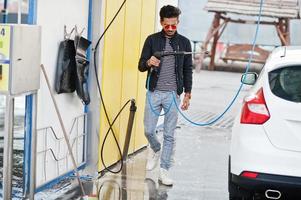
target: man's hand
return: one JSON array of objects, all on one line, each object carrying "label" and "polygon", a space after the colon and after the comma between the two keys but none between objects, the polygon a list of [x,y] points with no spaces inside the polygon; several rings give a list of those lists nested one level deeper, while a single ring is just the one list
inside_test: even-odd
[{"label": "man's hand", "polygon": [[160,62],[159,58],[158,60],[155,56],[153,56],[147,61],[147,65],[150,67],[159,67]]},{"label": "man's hand", "polygon": [[188,109],[190,105],[190,100],[191,96],[190,93],[186,93],[188,94],[185,94],[181,108],[183,111]]}]

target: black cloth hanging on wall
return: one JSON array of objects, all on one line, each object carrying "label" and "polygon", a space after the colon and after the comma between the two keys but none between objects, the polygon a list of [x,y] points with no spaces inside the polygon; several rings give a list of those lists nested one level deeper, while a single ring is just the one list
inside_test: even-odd
[{"label": "black cloth hanging on wall", "polygon": [[88,81],[89,63],[86,56],[86,52],[91,43],[90,41],[81,36],[76,35],[74,40],[66,39],[60,43],[59,48],[58,54],[56,76],[55,85],[55,89],[58,94],[63,93],[72,93],[75,91],[80,99],[82,100],[83,104],[88,105],[90,102],[90,98],[88,90],[88,86],[87,81]]},{"label": "black cloth hanging on wall", "polygon": [[76,53],[75,57],[76,63],[76,82],[75,80],[77,94],[84,104],[87,105],[90,103],[90,98],[88,89],[88,85],[87,80],[88,82],[89,62],[86,56],[86,52],[91,43],[90,41],[80,36],[75,36],[74,43],[75,41]]},{"label": "black cloth hanging on wall", "polygon": [[74,42],[74,40],[67,39],[61,42],[60,43],[58,53],[57,63],[56,74],[55,85],[55,89],[58,94],[63,93],[71,93],[75,91],[76,87],[76,63],[75,56],[76,52]]}]

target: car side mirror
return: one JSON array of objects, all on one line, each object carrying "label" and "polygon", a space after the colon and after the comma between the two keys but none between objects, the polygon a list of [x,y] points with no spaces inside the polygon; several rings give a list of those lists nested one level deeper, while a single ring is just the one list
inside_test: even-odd
[{"label": "car side mirror", "polygon": [[241,82],[244,84],[249,85],[254,85],[258,77],[257,73],[253,72],[246,72],[248,73],[244,73],[241,78]]}]

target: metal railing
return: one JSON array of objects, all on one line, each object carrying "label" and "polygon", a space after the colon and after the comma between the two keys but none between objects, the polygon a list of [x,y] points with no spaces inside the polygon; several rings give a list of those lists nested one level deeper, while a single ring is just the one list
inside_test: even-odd
[{"label": "metal railing", "polygon": [[[47,155],[51,156],[53,162],[55,162],[56,170],[55,174],[56,178],[74,168],[68,166],[71,164],[70,157],[70,153],[67,148],[62,150],[62,145],[66,146],[65,143],[64,137],[59,137],[57,133],[51,125],[47,127],[41,128],[37,130],[38,137],[38,141],[41,141],[39,137],[43,137],[44,145],[44,149],[37,151],[37,158],[42,157],[43,162],[41,167],[41,163],[37,163],[37,168],[43,167],[43,181],[46,182],[50,181],[52,179],[47,179],[48,174],[47,171],[52,173],[51,177],[53,177],[53,170],[47,170],[48,157]],[[70,142],[72,149],[74,155],[78,166],[84,163],[86,158],[85,152],[86,140],[86,131],[85,122],[88,114],[83,114],[73,119],[72,125],[70,130],[68,139]],[[52,140],[50,141],[49,135],[52,136]]]}]

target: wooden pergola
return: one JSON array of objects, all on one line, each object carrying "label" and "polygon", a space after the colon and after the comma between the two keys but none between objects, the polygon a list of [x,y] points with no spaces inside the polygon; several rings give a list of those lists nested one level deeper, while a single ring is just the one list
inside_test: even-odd
[{"label": "wooden pergola", "polygon": [[[228,23],[253,24],[257,24],[257,20],[252,20],[234,19],[230,17],[227,17],[227,13],[235,14],[239,15],[258,16],[259,11],[260,7],[260,0],[208,0],[205,9],[209,12],[215,12],[214,18],[210,27],[207,35],[201,47],[202,54],[200,63],[203,63],[205,52],[207,52],[208,45],[212,40],[211,50],[209,51],[210,61],[208,68],[210,70],[214,70],[215,63],[214,62],[216,50],[216,46],[218,41],[226,27]],[[290,45],[290,19],[300,19],[300,9],[299,5],[298,0],[264,0],[262,10],[262,17],[265,17],[266,20],[261,20],[259,24],[270,25],[275,27],[282,45],[284,46]],[[267,18],[271,18],[271,20],[267,20]],[[199,65],[198,71],[201,67]]]}]

